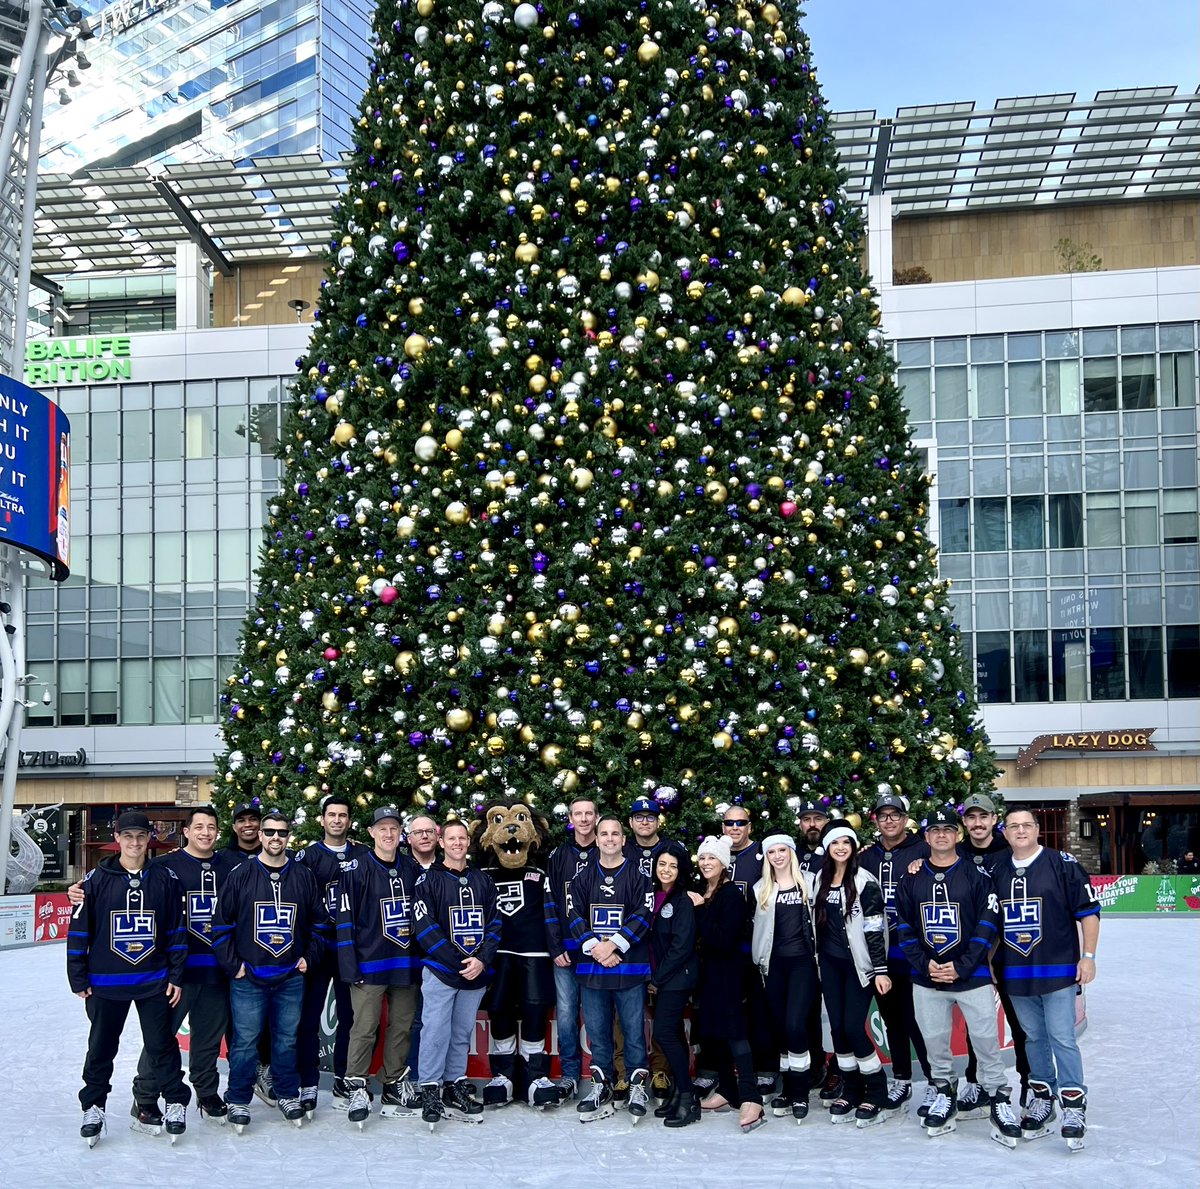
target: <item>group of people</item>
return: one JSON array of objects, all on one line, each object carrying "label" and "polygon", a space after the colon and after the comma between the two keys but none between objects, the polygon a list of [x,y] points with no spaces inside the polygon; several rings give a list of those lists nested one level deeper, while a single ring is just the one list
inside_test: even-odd
[{"label": "group of people", "polygon": [[[459,820],[403,819],[391,805],[374,811],[368,846],[350,840],[351,806],[335,795],[321,805],[322,840],[289,850],[291,824],[280,811],[238,805],[228,846],[218,851],[219,820],[210,805],[191,809],[182,849],[148,864],[149,820],[137,810],[119,815],[116,853],[78,885],[67,953],[71,989],[85,999],[91,1027],[80,1100],[89,1145],[102,1134],[117,1042],[131,1003],[139,1011],[144,1047],[134,1086],[134,1127],[182,1134],[190,1098],[175,1033],[190,1016],[189,1073],[202,1113],[244,1130],[255,1094],[299,1126],[318,1109],[320,1018],[332,981],[338,1006],[332,1102],[361,1127],[373,1109],[369,1067],[382,1028],[379,1114],[480,1122],[485,1108],[519,1098],[542,1110],[573,1102],[583,1123],[610,1117],[621,1104],[634,1122],[652,1111],[668,1128],[733,1111],[743,1132],[756,1131],[771,1115],[805,1121],[815,1089],[832,1122],[873,1127],[913,1102],[929,1136],[953,1131],[959,1118],[990,1117],[993,1137],[1009,1146],[1046,1134],[1061,1107],[1061,1133],[1073,1147],[1083,1144],[1087,1092],[1075,1032],[1075,991],[1094,977],[1100,913],[1085,870],[1069,855],[1040,847],[1035,814],[1010,807],[1002,834],[994,803],[982,794],[930,813],[922,837],[910,832],[906,802],[886,792],[873,807],[878,840],[863,849],[856,831],[817,800],[800,806],[798,839],[780,832],[755,842],[751,812],[736,802],[695,850],[662,834],[659,805],[639,798],[625,822],[580,796],[569,805],[567,838],[544,859],[513,872],[470,859],[471,832]],[[480,1097],[466,1070],[471,1037],[481,1006],[492,1018],[492,1076]],[[1014,1111],[998,1040],[995,984],[1017,1052],[1023,1114]],[[971,1053],[961,1094],[949,1044],[955,1005],[968,1025]],[[890,1081],[866,1025],[873,1000],[884,1019],[891,1059]],[[556,1012],[560,1075],[552,1080],[545,1036],[551,1000]],[[581,1015],[591,1055],[590,1086],[582,1089]],[[220,1096],[217,1063],[222,1037],[228,1041],[229,1076]],[[913,1093],[913,1050],[927,1082],[919,1105]],[[822,1004],[833,1053],[823,1043]]]}]

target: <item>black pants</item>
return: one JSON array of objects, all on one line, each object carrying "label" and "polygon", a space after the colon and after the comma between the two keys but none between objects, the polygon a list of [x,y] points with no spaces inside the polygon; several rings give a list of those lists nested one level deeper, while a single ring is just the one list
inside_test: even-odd
[{"label": "black pants", "polygon": [[819,959],[822,994],[829,1019],[834,1050],[839,1055],[853,1054],[857,1058],[867,1058],[874,1055],[875,1049],[865,1029],[867,1015],[873,995],[872,987],[863,987],[852,961],[822,954]]},{"label": "black pants", "polygon": [[549,1076],[550,1056],[544,1046],[551,1003],[534,1003],[516,1004],[508,1003],[488,1009],[488,1014],[492,1051],[488,1054],[492,1076],[505,1076],[512,1082],[514,1099],[521,1102],[527,1099],[529,1087],[537,1079]]},{"label": "black pants", "polygon": [[[809,1023],[813,1005],[818,995],[817,968],[812,957],[778,957],[772,956],[765,984],[765,996],[777,1049],[781,1056],[791,1054],[793,1063],[801,1054],[811,1070]],[[818,1071],[810,1076],[820,1076]]]},{"label": "black pants", "polygon": [[690,1074],[690,1063],[688,1047],[684,1035],[683,1014],[690,997],[690,990],[664,990],[660,989],[653,998],[654,1008],[652,1027],[652,1037],[663,1053],[669,1066],[675,1089],[678,1093],[693,1094],[694,1088]]},{"label": "black pants", "polygon": [[90,1025],[87,1056],[83,1068],[83,1087],[79,1093],[79,1100],[84,1111],[93,1106],[105,1107],[111,1089],[111,1078],[122,1032],[132,1003],[138,1014],[144,1045],[151,1057],[158,1086],[166,1102],[187,1104],[190,1100],[190,1091],[183,1080],[179,1047],[171,1022],[171,1008],[164,993],[159,993],[133,1001],[101,998],[93,992],[85,1002]]},{"label": "black pants", "polygon": [[[1027,1087],[1029,1079],[1029,1065],[1025,1042],[1025,1034],[1016,1015],[1010,996],[1003,987],[998,987],[998,991],[1014,1046],[1015,1064],[1022,1088]],[[968,1033],[967,1041],[968,1047],[968,1060],[965,1075],[967,1082],[976,1082],[977,1064],[976,1055]]]},{"label": "black pants", "polygon": [[758,967],[747,961],[746,970],[746,1013],[749,1036],[755,1067],[759,1073],[769,1074],[777,1072],[779,1067],[779,1049],[771,1024],[771,1014],[766,998],[763,981]]},{"label": "black pants", "polygon": [[[189,1020],[189,1077],[199,1099],[219,1094],[219,1078],[217,1066],[222,1040],[229,1022],[228,988],[225,983],[213,984],[188,983],[183,985],[180,1003],[171,1010],[170,1027],[172,1035],[177,1034],[185,1018]],[[133,1085],[134,1099],[138,1102],[156,1102],[159,1096],[159,1087],[149,1046],[144,1043]]]},{"label": "black pants", "polygon": [[714,1064],[717,1075],[716,1092],[735,1107],[747,1102],[762,1104],[762,1096],[758,1090],[751,1047],[747,1038],[743,1036],[734,1038],[703,1038],[702,1047]]},{"label": "black pants", "polygon": [[927,1081],[931,1078],[925,1043],[916,1024],[913,1005],[912,972],[907,961],[889,959],[888,966],[891,990],[879,998],[879,1008],[886,1029],[891,1059],[893,1078],[903,1081],[912,1081],[912,1051],[915,1050],[920,1067]]},{"label": "black pants", "polygon": [[320,1076],[321,1023],[327,1001],[329,985],[333,981],[336,1007],[336,1029],[332,1064],[335,1078],[345,1078],[350,1032],[353,1021],[353,1009],[348,985],[335,978],[330,967],[324,966],[304,976],[304,995],[297,1046],[297,1063],[300,1088],[318,1087]]}]

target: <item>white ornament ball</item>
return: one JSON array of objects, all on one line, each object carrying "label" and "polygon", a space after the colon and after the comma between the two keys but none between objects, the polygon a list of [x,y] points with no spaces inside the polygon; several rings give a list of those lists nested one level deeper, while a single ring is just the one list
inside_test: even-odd
[{"label": "white ornament ball", "polygon": [[513,16],[514,25],[523,30],[529,30],[534,28],[538,25],[539,19],[536,7],[528,3],[521,3],[516,9]]},{"label": "white ornament ball", "polygon": [[416,440],[414,447],[414,454],[420,462],[430,462],[436,457],[438,450],[438,443],[432,436],[423,435]]}]

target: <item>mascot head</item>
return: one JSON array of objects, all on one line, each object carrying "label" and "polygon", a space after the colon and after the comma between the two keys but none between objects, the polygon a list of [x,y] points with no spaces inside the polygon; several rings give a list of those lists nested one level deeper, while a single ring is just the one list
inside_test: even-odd
[{"label": "mascot head", "polygon": [[472,823],[473,850],[485,866],[498,866],[509,869],[518,869],[531,865],[545,848],[549,839],[549,829],[545,819],[531,810],[523,801],[512,803],[494,803],[487,806],[481,818]]}]

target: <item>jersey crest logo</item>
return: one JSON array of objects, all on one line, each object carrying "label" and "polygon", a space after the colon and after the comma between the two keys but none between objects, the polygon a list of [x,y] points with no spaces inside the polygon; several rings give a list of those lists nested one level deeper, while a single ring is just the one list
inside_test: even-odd
[{"label": "jersey crest logo", "polygon": [[470,953],[481,945],[484,937],[485,925],[483,907],[474,905],[450,906],[450,936],[453,943],[466,953]]},{"label": "jersey crest logo", "polygon": [[1042,929],[1041,897],[1017,901],[1003,901],[1004,929],[1004,940],[1006,945],[1026,958],[1042,939]]},{"label": "jersey crest logo", "polygon": [[110,944],[114,953],[135,966],[152,953],[155,947],[156,932],[155,915],[150,911],[113,911],[111,915]]},{"label": "jersey crest logo", "polygon": [[404,949],[408,948],[410,939],[409,904],[407,897],[395,897],[380,899],[381,929],[385,938]]},{"label": "jersey crest logo", "polygon": [[591,909],[591,931],[601,938],[606,938],[622,929],[624,909],[624,905],[612,905],[592,904]]},{"label": "jersey crest logo", "polygon": [[958,943],[961,938],[959,904],[938,901],[921,903],[922,926],[926,942],[936,954],[941,955]]},{"label": "jersey crest logo", "polygon": [[749,886],[748,881],[742,881],[734,880],[734,884],[745,899],[748,895]]},{"label": "jersey crest logo", "polygon": [[497,906],[500,913],[507,917],[515,917],[525,905],[525,895],[523,882],[515,882],[497,883]]},{"label": "jersey crest logo", "polygon": [[256,943],[278,958],[293,945],[296,908],[295,904],[281,904],[277,905],[273,902],[255,902],[255,930],[254,934]]},{"label": "jersey crest logo", "polygon": [[212,893],[189,891],[186,897],[187,931],[205,943],[210,943],[212,938],[212,919],[218,898]]}]

